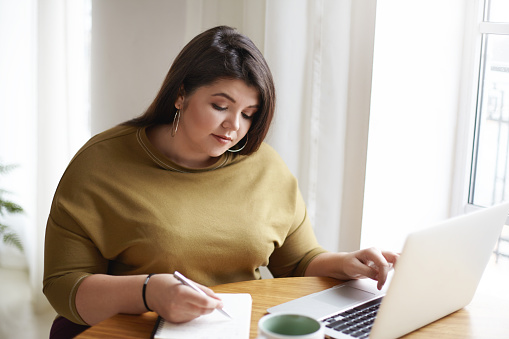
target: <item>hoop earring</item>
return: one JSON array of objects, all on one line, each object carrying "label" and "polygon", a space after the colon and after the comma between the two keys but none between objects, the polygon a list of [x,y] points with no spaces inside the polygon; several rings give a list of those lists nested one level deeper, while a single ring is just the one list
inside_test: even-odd
[{"label": "hoop earring", "polygon": [[234,153],[236,153],[242,151],[246,146],[248,142],[248,136],[246,133],[246,141],[245,143],[241,148],[232,150],[233,149],[228,149],[227,151]]},{"label": "hoop earring", "polygon": [[175,113],[172,125],[171,136],[171,137],[175,137],[176,133],[177,133],[179,121],[180,119],[180,109],[177,109],[176,113]]}]

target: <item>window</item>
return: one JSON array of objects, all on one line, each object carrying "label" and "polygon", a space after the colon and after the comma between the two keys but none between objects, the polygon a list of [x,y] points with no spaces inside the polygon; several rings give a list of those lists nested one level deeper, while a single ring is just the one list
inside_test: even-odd
[{"label": "window", "polygon": [[479,26],[479,32],[482,36],[481,41],[479,69],[479,80],[477,90],[477,103],[473,151],[468,202],[473,205],[482,206],[489,206],[509,199],[509,2],[505,0],[485,0],[484,7],[483,19]]}]

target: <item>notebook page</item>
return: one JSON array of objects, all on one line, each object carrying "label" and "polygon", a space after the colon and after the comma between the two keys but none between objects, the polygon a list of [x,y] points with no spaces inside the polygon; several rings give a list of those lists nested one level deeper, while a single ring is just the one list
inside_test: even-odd
[{"label": "notebook page", "polygon": [[224,305],[224,310],[231,315],[232,319],[230,319],[223,314],[216,310],[210,314],[199,317],[189,322],[181,324],[175,324],[161,320],[158,327],[155,331],[154,338],[163,339],[177,338],[181,339],[188,338],[226,339],[230,338],[241,339],[243,338],[248,339],[250,329],[251,315],[252,299],[250,294],[217,293],[222,300]]}]

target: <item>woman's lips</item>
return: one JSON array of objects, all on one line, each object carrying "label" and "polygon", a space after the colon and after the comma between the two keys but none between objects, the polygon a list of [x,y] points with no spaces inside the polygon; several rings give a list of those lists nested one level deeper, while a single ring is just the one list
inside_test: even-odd
[{"label": "woman's lips", "polygon": [[213,134],[213,135],[216,139],[218,141],[222,144],[225,145],[231,142],[232,140],[232,138],[227,136],[217,135]]}]

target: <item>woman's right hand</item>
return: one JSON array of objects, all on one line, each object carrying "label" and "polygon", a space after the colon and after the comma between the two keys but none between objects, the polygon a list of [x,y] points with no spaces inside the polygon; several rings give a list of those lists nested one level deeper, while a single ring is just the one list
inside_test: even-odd
[{"label": "woman's right hand", "polygon": [[222,308],[223,304],[219,297],[210,289],[197,283],[195,284],[208,295],[204,296],[187,286],[182,284],[171,274],[156,274],[151,276],[147,284],[145,295],[148,307],[157,313],[163,318],[169,322],[178,323],[186,322],[198,317],[212,312],[217,308]]}]

